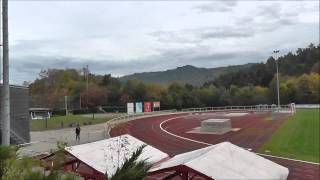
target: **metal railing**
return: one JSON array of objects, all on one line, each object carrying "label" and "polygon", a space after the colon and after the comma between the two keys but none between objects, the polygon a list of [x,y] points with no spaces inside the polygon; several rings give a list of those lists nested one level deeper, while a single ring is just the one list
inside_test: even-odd
[{"label": "metal railing", "polygon": [[[193,108],[188,108],[180,110],[183,112],[199,112],[216,111],[234,110],[257,110],[258,108],[258,106],[260,107],[260,110],[265,111],[271,111],[275,109],[277,109],[279,108],[274,106],[274,105],[251,105],[249,106],[229,106],[211,107]],[[290,109],[290,105],[281,105],[280,109]]]},{"label": "metal railing", "polygon": [[109,136],[109,134],[110,130],[118,124],[121,123],[137,119],[141,117],[151,116],[158,115],[174,113],[175,113],[179,112],[175,109],[171,109],[173,110],[164,110],[160,111],[146,112],[132,114],[128,114],[114,118],[110,120],[105,123],[105,130],[107,133],[106,137],[107,136]]},{"label": "metal railing", "polygon": [[190,108],[182,109],[181,111],[177,111],[176,109],[171,110],[167,110],[150,112],[143,113],[129,114],[117,117],[113,119],[112,119],[105,123],[105,130],[108,134],[105,136],[110,136],[110,130],[118,124],[121,123],[136,119],[140,117],[156,115],[163,114],[175,113],[198,112],[220,111],[228,111],[232,110],[239,111],[237,110],[248,111],[291,111],[291,106],[289,105],[281,105],[279,109],[276,105],[259,104],[261,105],[238,106],[228,106],[210,107],[194,108]]}]

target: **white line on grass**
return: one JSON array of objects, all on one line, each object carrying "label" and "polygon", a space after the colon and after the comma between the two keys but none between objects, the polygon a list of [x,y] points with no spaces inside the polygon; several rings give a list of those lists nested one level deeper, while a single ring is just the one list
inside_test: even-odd
[{"label": "white line on grass", "polygon": [[[182,118],[187,117],[192,115],[185,115],[187,116],[183,116],[171,118],[164,121],[160,123],[160,129],[164,132],[173,136],[179,138],[189,141],[194,142],[201,144],[207,145],[210,146],[215,144],[206,143],[206,142],[199,141],[192,139],[177,135],[170,132],[166,130],[162,127],[163,124],[169,121],[174,120],[180,118]],[[287,158],[278,156],[263,154],[259,153],[255,153],[259,155],[272,157],[282,159],[289,160],[293,161],[306,163],[316,165],[320,165],[319,163],[312,162],[300,160]]]},{"label": "white line on grass", "polygon": [[282,159],[294,161],[306,163],[317,165],[320,165],[320,163],[306,161],[294,159],[283,157],[271,155],[267,154],[257,153],[256,154],[264,156],[277,158]]}]

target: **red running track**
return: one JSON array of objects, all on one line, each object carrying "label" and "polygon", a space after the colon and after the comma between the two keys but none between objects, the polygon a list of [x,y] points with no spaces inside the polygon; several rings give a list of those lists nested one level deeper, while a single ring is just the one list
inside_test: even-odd
[{"label": "red running track", "polygon": [[[110,132],[111,136],[117,136],[123,134],[129,134],[151,145],[172,156],[197,149],[208,146],[205,144],[199,143],[179,138],[165,132],[159,127],[162,122],[162,128],[169,132],[179,136],[211,144],[216,144],[224,141],[228,141],[241,147],[254,150],[255,151],[264,144],[285,120],[287,115],[281,114],[274,118],[276,120],[270,120],[272,114],[268,113],[250,113],[244,116],[232,117],[225,117],[223,112],[217,113],[189,113],[169,115],[164,115],[160,116],[143,118],[124,123],[114,128]],[[289,168],[290,173],[288,179],[301,179],[310,180],[319,179],[320,172],[319,165],[312,164],[276,158],[265,157],[277,163]],[[226,133],[222,135],[205,134],[187,133],[192,129],[200,126],[201,121],[210,118],[231,118],[232,128],[240,128],[240,130]],[[171,118],[173,120],[166,121]]]}]

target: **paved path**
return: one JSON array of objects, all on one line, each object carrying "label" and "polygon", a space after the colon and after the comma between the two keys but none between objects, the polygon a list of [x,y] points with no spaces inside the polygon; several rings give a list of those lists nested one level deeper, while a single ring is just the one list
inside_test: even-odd
[{"label": "paved path", "polygon": [[[20,155],[31,156],[41,154],[46,154],[51,152],[57,149],[57,142],[66,142],[68,146],[76,145],[85,143],[92,142],[104,139],[109,138],[109,133],[105,128],[106,123],[99,124],[91,125],[81,127],[80,141],[76,141],[75,136],[75,127],[56,130],[36,131],[30,132],[31,139],[31,143],[21,148]],[[139,116],[118,120],[116,122],[112,122],[113,126],[116,126],[116,124],[141,118],[157,116],[161,116],[163,114],[144,114],[146,115]],[[100,117],[111,116],[115,114],[95,114],[96,118],[98,116]],[[91,116],[90,114],[85,116]]]},{"label": "paved path", "polygon": [[38,131],[32,132],[30,133],[31,139],[31,144],[24,147],[20,149],[22,150],[20,151],[22,155],[32,155],[45,153],[49,153],[54,150],[57,149],[57,142],[59,141],[66,142],[68,146],[69,145],[74,145],[86,143],[104,139],[107,138],[107,134],[105,128],[105,123],[101,123],[103,124],[98,124],[94,125],[86,126],[81,127],[80,141],[76,141],[75,136],[75,128],[67,128],[58,130]]}]

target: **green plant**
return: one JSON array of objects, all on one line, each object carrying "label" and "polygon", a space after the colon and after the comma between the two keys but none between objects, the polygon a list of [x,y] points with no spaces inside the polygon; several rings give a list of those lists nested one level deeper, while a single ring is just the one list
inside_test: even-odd
[{"label": "green plant", "polygon": [[[111,180],[138,180],[145,179],[147,175],[148,170],[151,168],[151,165],[146,162],[146,160],[144,160],[138,161],[138,157],[142,154],[143,150],[145,147],[145,145],[139,147],[132,155],[130,158],[126,159],[124,163],[121,167],[116,170],[115,174],[110,177]],[[106,179],[108,179],[107,175],[106,174]]]}]

